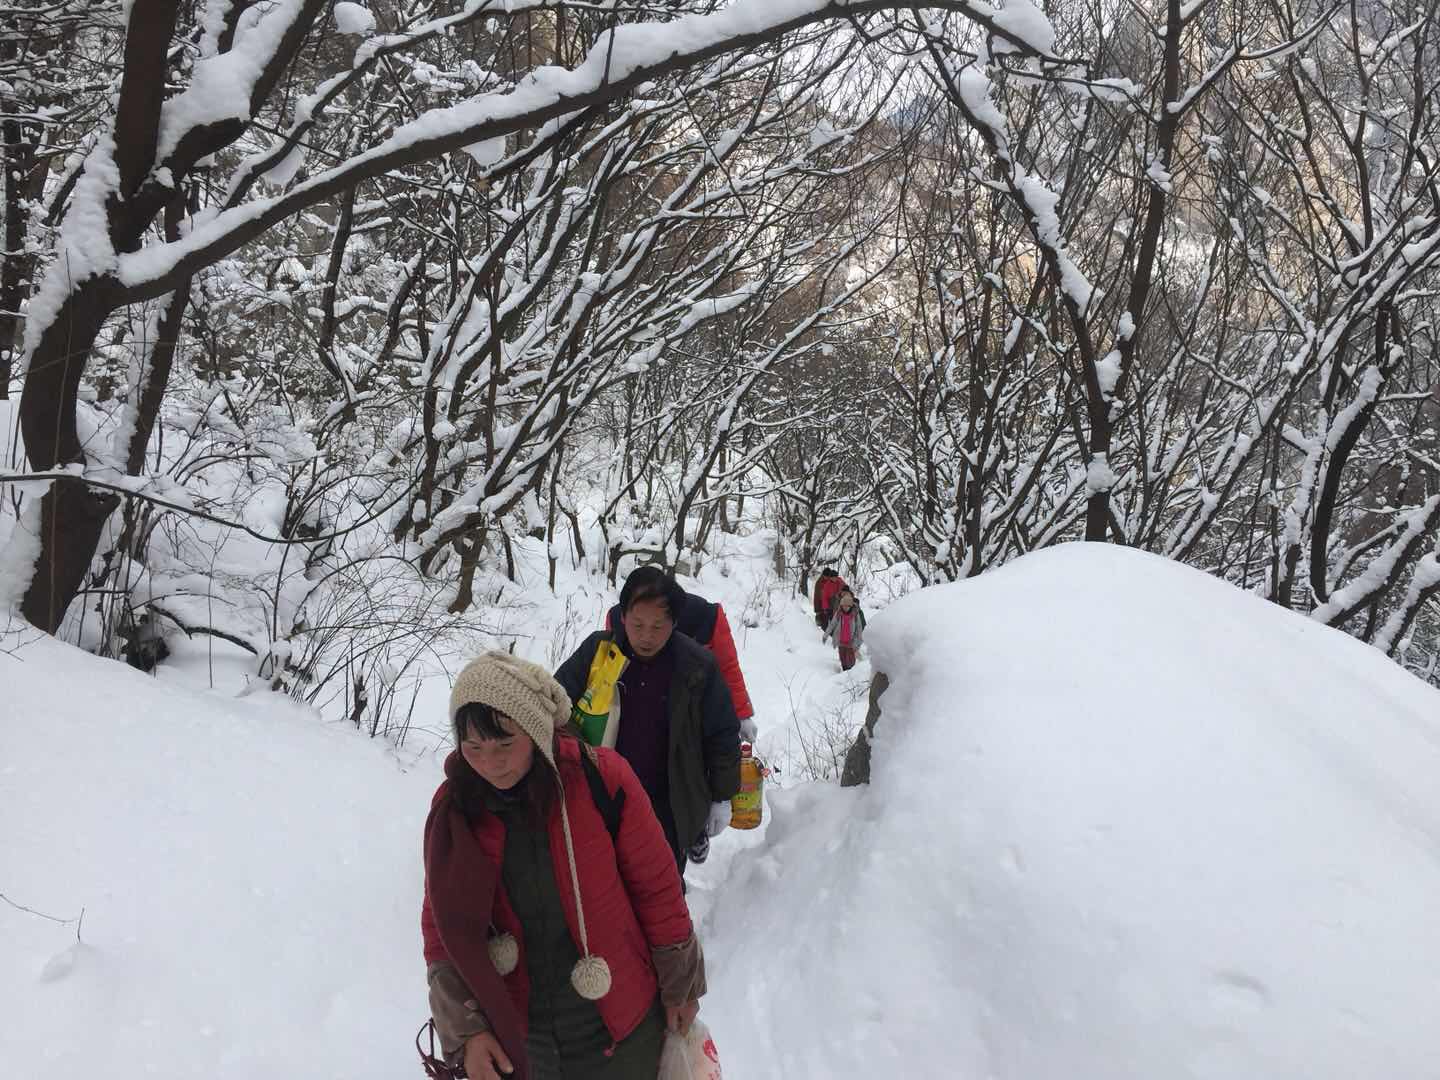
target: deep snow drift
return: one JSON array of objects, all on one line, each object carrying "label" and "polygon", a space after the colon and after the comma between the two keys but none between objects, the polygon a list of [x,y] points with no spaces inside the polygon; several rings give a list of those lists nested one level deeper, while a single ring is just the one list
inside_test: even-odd
[{"label": "deep snow drift", "polygon": [[[875,666],[892,674],[869,789],[797,782],[800,743],[815,746],[817,715],[844,716],[864,670],[841,675],[798,597],[755,598],[763,574],[739,564],[701,586],[731,610],[766,750],[786,763],[760,831],[722,834],[707,865],[691,868],[691,902],[706,942],[711,990],[701,1011],[715,1033],[729,1080],[1252,1078],[1433,1078],[1440,1074],[1440,920],[1440,696],[1365,646],[1182,567],[1122,549],[1076,545],[1031,556],[968,583],[921,591],[872,616],[867,638]],[[440,761],[419,736],[400,753],[261,693],[242,699],[150,678],[42,639],[0,659],[0,894],[57,917],[86,912],[83,934],[0,903],[0,1075],[65,1080],[90,1076],[383,1080],[420,1075],[410,1042],[426,1008],[418,937],[419,834]],[[560,607],[537,590],[533,614]],[[546,638],[535,622],[535,660]]]},{"label": "deep snow drift", "polygon": [[178,690],[129,668],[41,638],[0,660],[0,894],[55,917],[85,916],[81,933],[0,904],[0,1075],[18,1080],[178,1078],[404,1077],[419,1069],[409,1039],[424,1016],[424,967],[417,951],[421,829],[434,783],[430,763],[408,772],[387,748],[268,694],[246,699]]},{"label": "deep snow drift", "polygon": [[711,919],[730,1055],[738,1076],[1057,1079],[1440,1077],[1440,722],[1440,696],[1363,644],[1174,563],[1116,547],[1072,545],[1031,556],[966,583],[926,590],[899,601],[871,624],[872,664],[891,674],[869,790],[800,789],[774,798],[766,849],[738,866]]}]

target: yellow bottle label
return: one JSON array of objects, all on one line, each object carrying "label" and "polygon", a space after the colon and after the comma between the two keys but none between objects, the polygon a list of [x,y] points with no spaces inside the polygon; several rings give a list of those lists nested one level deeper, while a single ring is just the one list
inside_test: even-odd
[{"label": "yellow bottle label", "polygon": [[763,816],[763,765],[751,756],[744,756],[740,764],[740,789],[732,799],[732,812],[731,827],[743,829],[754,828],[760,824]]}]

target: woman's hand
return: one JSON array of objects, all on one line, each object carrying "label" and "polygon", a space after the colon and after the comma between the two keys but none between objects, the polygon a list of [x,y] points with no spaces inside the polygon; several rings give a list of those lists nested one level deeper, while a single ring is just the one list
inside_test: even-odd
[{"label": "woman's hand", "polygon": [[502,1080],[514,1072],[513,1065],[494,1035],[489,1031],[471,1036],[466,1040],[464,1050],[464,1064],[467,1075],[473,1080]]},{"label": "woman's hand", "polygon": [[699,1000],[691,1000],[680,1006],[665,1006],[668,1030],[682,1036],[687,1034],[699,1011]]}]

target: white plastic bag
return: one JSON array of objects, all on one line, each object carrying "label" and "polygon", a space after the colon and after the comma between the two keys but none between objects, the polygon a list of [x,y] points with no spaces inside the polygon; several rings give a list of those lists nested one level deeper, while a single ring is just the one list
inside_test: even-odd
[{"label": "white plastic bag", "polygon": [[715,1044],[705,1024],[696,1018],[685,1037],[667,1031],[660,1060],[657,1080],[721,1080],[721,1069]]}]

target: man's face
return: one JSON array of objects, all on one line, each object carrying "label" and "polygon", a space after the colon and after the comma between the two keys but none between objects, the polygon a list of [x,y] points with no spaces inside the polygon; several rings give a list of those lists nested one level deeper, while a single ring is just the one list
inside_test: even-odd
[{"label": "man's face", "polygon": [[634,602],[621,617],[629,643],[637,656],[643,659],[652,658],[664,648],[674,630],[674,621],[665,603],[658,599],[647,599]]}]

